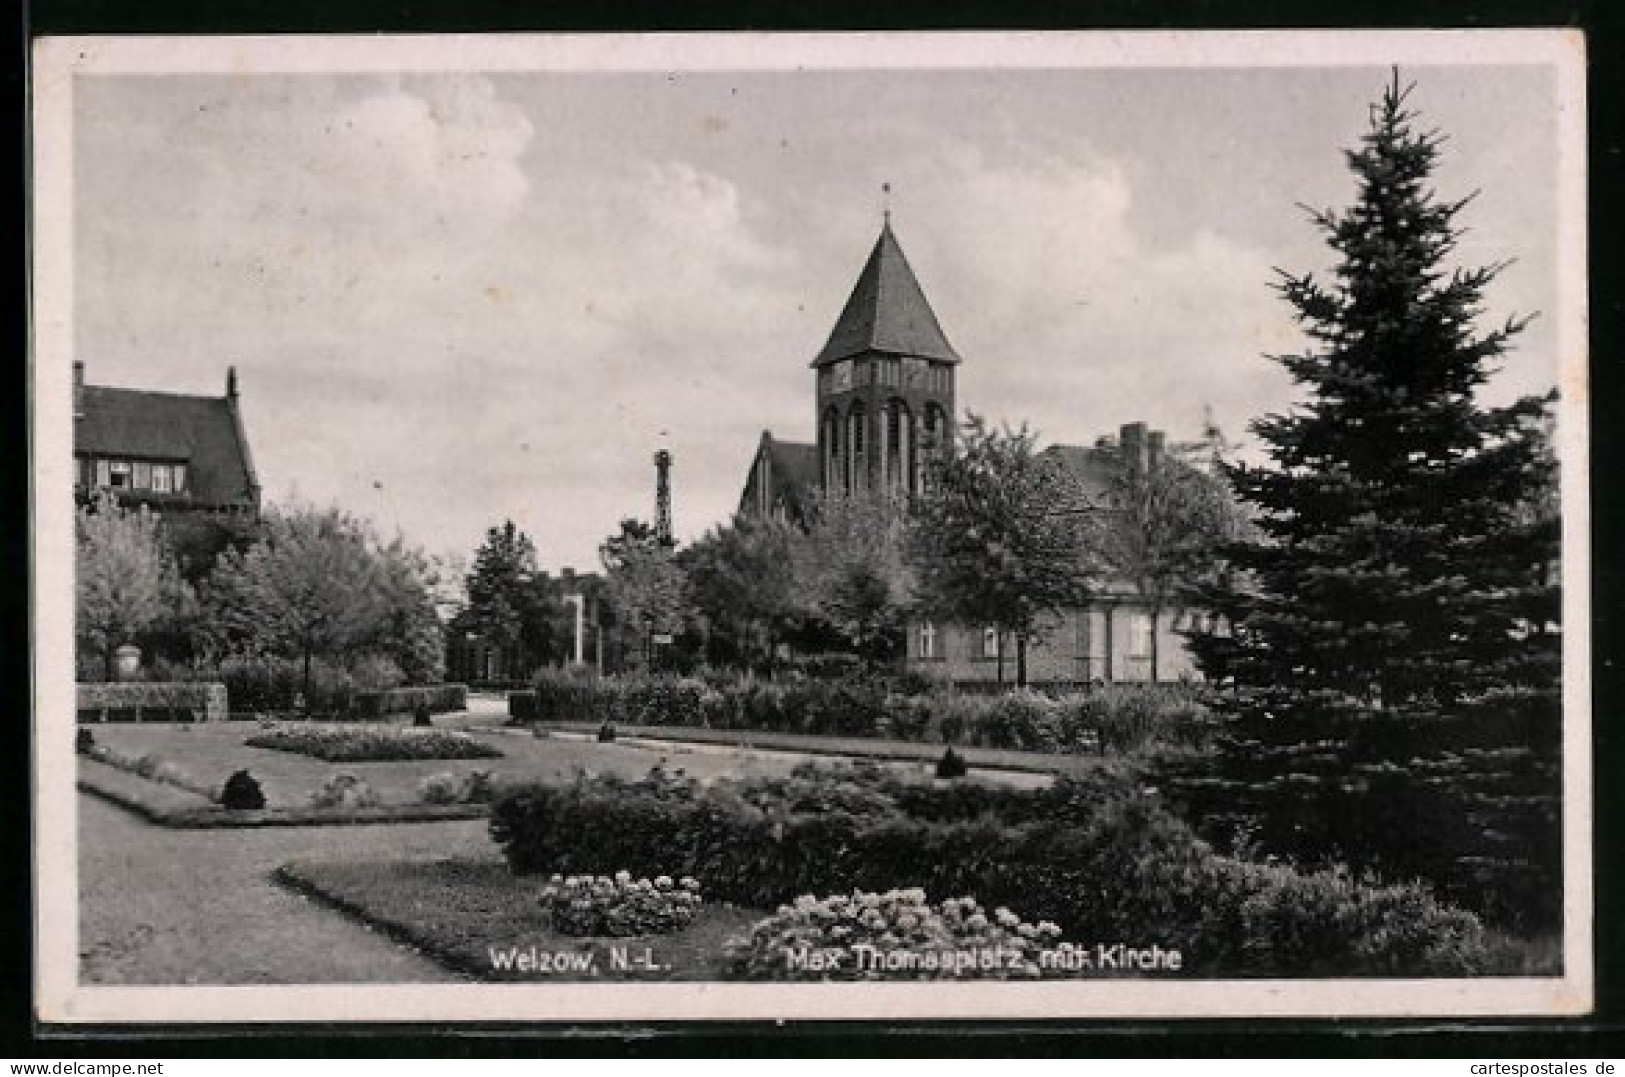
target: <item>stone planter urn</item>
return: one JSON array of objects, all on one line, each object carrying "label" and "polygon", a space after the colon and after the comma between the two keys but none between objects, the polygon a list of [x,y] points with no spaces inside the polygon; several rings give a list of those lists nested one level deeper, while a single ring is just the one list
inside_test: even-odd
[{"label": "stone planter urn", "polygon": [[118,681],[132,681],[136,679],[140,668],[141,652],[139,648],[133,645],[127,644],[117,648],[114,653],[114,671]]}]

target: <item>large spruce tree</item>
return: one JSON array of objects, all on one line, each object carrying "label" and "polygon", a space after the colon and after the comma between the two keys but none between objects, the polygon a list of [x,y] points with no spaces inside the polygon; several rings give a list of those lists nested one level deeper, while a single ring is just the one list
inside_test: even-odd
[{"label": "large spruce tree", "polygon": [[1372,110],[1370,131],[1346,157],[1358,183],[1350,208],[1312,214],[1336,256],[1331,280],[1284,274],[1279,288],[1311,341],[1307,351],[1275,357],[1308,396],[1297,410],[1256,420],[1252,428],[1267,446],[1271,465],[1230,469],[1237,492],[1257,508],[1263,539],[1236,551],[1258,587],[1229,603],[1238,620],[1236,636],[1203,649],[1210,665],[1278,706],[1315,697],[1391,709],[1447,710],[1496,689],[1551,687],[1557,675],[1557,648],[1548,628],[1557,620],[1555,513],[1528,511],[1548,498],[1556,470],[1542,431],[1547,399],[1527,398],[1505,408],[1482,407],[1475,398],[1523,320],[1480,332],[1484,290],[1501,267],[1461,268],[1450,265],[1461,231],[1457,218],[1471,199],[1442,200],[1430,186],[1443,138],[1418,129],[1397,76]]},{"label": "large spruce tree", "polygon": [[1346,157],[1358,186],[1350,208],[1312,214],[1335,255],[1331,278],[1284,275],[1279,287],[1311,341],[1304,353],[1277,357],[1306,395],[1296,409],[1254,422],[1270,463],[1227,468],[1237,492],[1252,505],[1260,538],[1232,549],[1236,571],[1218,574],[1211,604],[1234,630],[1192,639],[1205,673],[1236,689],[1219,697],[1231,711],[1215,750],[1188,764],[1173,761],[1163,786],[1207,837],[1222,843],[1238,840],[1308,863],[1333,861],[1396,878],[1428,878],[1448,897],[1515,929],[1550,930],[1562,916],[1556,464],[1546,432],[1549,398],[1527,398],[1505,407],[1485,407],[1476,396],[1524,322],[1515,319],[1481,331],[1484,292],[1499,267],[1461,268],[1453,265],[1465,200],[1441,200],[1430,186],[1443,138],[1419,129],[1397,77],[1372,110],[1370,130]]}]

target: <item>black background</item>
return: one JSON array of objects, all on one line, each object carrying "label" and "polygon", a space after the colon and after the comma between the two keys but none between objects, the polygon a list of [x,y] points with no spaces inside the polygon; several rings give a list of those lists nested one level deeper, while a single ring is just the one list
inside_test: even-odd
[{"label": "black background", "polygon": [[19,278],[13,310],[27,311],[27,61],[29,40],[44,34],[163,34],[534,31],[1022,29],[1569,26],[1586,30],[1588,51],[1593,599],[1597,1008],[1595,1017],[1562,1021],[1368,1021],[907,1024],[891,1025],[770,1024],[618,1027],[310,1026],[85,1030],[41,1028],[34,1020],[32,996],[29,597],[28,327],[20,317],[7,371],[16,377],[6,401],[1,501],[11,516],[0,537],[6,615],[0,627],[0,793],[8,810],[0,820],[0,1057],[50,1059],[221,1057],[349,1057],[634,1055],[955,1056],[1452,1056],[1594,1060],[1625,1055],[1625,922],[1620,903],[1625,826],[1620,694],[1622,559],[1619,432],[1613,416],[1621,398],[1620,334],[1625,288],[1620,270],[1622,178],[1621,63],[1625,42],[1618,4],[1417,0],[1312,3],[1106,0],[1060,3],[1033,0],[856,2],[587,0],[542,3],[484,0],[25,0],[13,29],[8,91]]}]

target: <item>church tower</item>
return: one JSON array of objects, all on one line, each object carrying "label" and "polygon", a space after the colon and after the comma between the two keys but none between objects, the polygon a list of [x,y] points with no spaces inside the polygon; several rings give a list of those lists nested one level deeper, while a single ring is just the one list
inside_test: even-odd
[{"label": "church tower", "polygon": [[844,492],[871,490],[907,493],[920,491],[927,455],[952,445],[956,368],[961,360],[946,337],[891,228],[888,211],[880,235],[824,347],[811,364],[816,373],[817,443],[820,482],[826,490]]}]

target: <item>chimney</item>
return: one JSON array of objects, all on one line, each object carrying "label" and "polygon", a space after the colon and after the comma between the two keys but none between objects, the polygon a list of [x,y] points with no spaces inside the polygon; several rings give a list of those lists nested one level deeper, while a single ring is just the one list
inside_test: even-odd
[{"label": "chimney", "polygon": [[237,376],[235,366],[228,366],[226,378],[226,398],[230,400],[236,400],[238,397],[238,389]]},{"label": "chimney", "polygon": [[73,364],[73,415],[76,420],[84,416],[84,406],[83,402],[84,390],[84,378],[85,366],[84,362],[75,360]]},{"label": "chimney", "polygon": [[1126,465],[1132,473],[1144,473],[1147,461],[1147,426],[1142,421],[1121,425],[1119,435],[1119,444]]},{"label": "chimney", "polygon": [[1147,456],[1149,465],[1155,468],[1164,456],[1166,440],[1165,432],[1158,430],[1149,431],[1147,439]]}]

